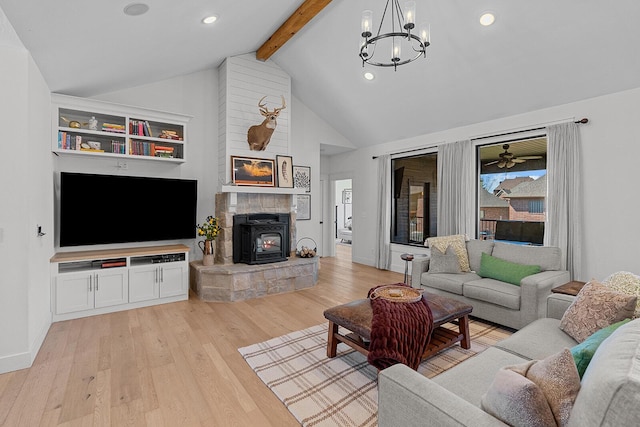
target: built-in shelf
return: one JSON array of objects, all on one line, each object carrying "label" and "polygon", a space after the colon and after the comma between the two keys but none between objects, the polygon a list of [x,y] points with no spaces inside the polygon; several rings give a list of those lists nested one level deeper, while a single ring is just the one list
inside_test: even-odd
[{"label": "built-in shelf", "polygon": [[249,186],[245,186],[223,185],[220,191],[223,193],[247,193],[270,194],[305,194],[308,192],[304,189],[300,188],[287,188],[271,187]]}]

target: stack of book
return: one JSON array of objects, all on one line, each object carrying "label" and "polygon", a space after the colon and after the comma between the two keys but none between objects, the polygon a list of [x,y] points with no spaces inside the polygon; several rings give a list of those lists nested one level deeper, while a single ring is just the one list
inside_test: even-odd
[{"label": "stack of book", "polygon": [[155,145],[154,156],[156,157],[173,158],[174,156],[174,147],[164,146]]},{"label": "stack of book", "polygon": [[179,135],[177,131],[171,130],[161,130],[160,138],[176,140],[180,140],[180,142],[183,138]]},{"label": "stack of book", "polygon": [[125,126],[123,125],[117,124],[103,123],[102,127],[102,131],[120,133],[125,133]]}]

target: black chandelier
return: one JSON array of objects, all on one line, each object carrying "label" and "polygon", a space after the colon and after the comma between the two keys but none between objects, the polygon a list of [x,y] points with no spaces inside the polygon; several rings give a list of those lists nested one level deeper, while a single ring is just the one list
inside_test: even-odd
[{"label": "black chandelier", "polygon": [[[430,44],[430,30],[428,24],[421,24],[416,35],[412,31],[415,27],[416,1],[407,1],[404,6],[404,15],[398,0],[387,0],[377,33],[373,38],[373,13],[370,9],[362,12],[361,33],[362,41],[359,55],[363,62],[374,66],[387,67],[392,67],[396,70],[397,66],[409,63],[422,56],[426,57],[426,49]],[[376,50],[381,50],[390,54],[390,60],[375,59]],[[383,25],[388,11],[389,11],[391,24],[385,27],[385,31],[391,30],[383,33]],[[378,58],[385,53],[378,52]],[[403,54],[408,55],[403,58]]]}]

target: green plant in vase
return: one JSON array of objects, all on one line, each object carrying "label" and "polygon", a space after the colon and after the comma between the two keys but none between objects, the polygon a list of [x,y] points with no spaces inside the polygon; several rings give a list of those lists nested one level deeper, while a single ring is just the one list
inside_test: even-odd
[{"label": "green plant in vase", "polygon": [[213,265],[214,261],[214,247],[213,243],[221,230],[218,219],[213,216],[208,216],[203,224],[198,224],[196,227],[198,236],[204,237],[205,241],[199,241],[198,245],[203,252],[203,265]]}]

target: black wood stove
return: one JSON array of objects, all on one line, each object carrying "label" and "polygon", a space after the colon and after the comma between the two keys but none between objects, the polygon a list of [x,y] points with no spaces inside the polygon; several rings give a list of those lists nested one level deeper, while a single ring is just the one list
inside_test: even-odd
[{"label": "black wood stove", "polygon": [[290,238],[289,231],[290,215],[281,213],[272,214],[264,213],[256,213],[252,214],[238,214],[233,217],[233,257],[234,263],[258,264],[286,261],[290,251]]}]

